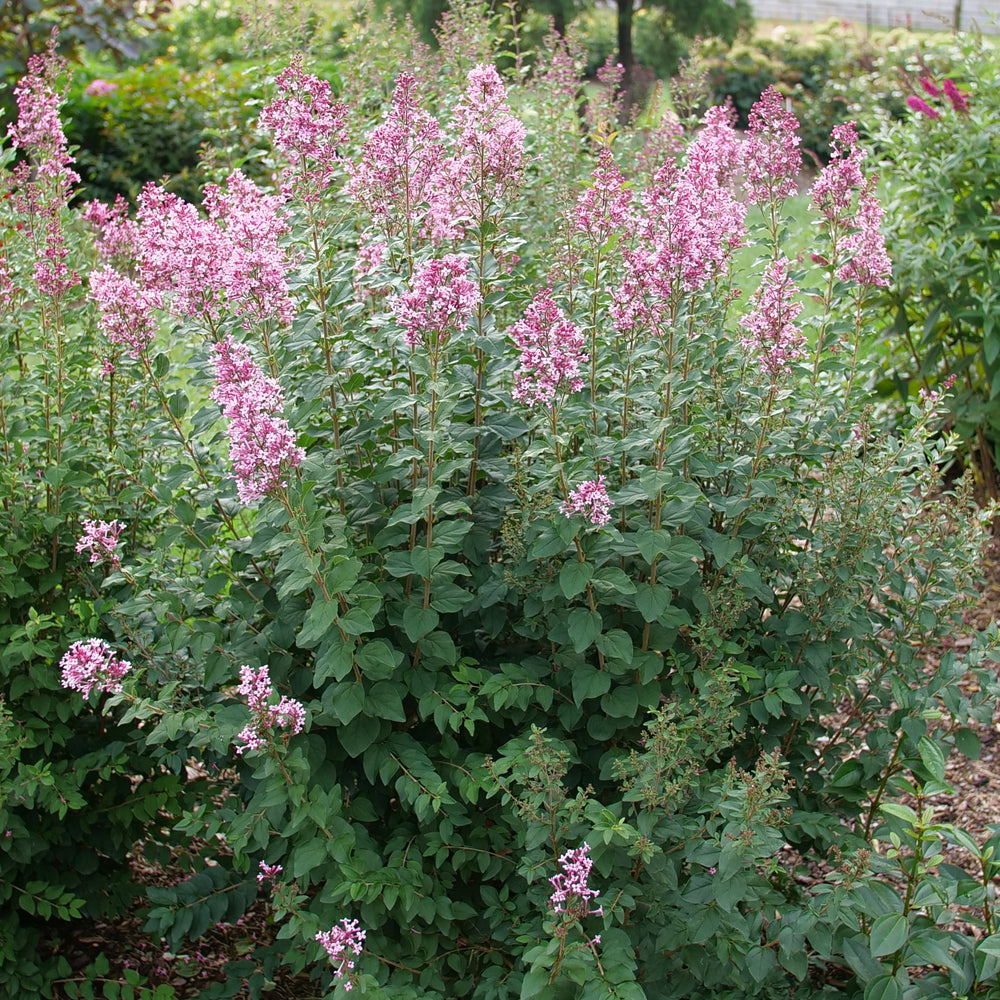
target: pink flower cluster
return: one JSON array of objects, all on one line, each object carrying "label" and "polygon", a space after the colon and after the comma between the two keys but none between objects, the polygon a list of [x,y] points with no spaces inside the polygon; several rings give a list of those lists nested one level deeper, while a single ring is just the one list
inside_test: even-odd
[{"label": "pink flower cluster", "polygon": [[569,320],[553,300],[551,289],[544,289],[538,293],[527,309],[524,318],[513,325],[508,332],[521,351],[519,368],[516,374],[512,394],[515,399],[529,406],[541,405],[550,406],[559,391],[576,392],[583,386],[583,379],[578,372],[588,359],[584,351],[584,336],[577,326]]},{"label": "pink flower cluster", "polygon": [[331,101],[331,84],[303,70],[300,56],[276,76],[275,83],[279,93],[262,111],[258,121],[260,127],[272,133],[274,145],[290,159],[292,169],[281,189],[287,194],[297,187],[304,198],[311,200],[330,184],[339,147],[347,138],[346,123],[349,110],[346,105]]},{"label": "pink flower cluster", "polygon": [[830,144],[832,152],[829,162],[818,174],[811,188],[811,202],[824,216],[828,221],[836,223],[845,220],[852,210],[854,192],[864,186],[865,180],[861,165],[867,154],[859,144],[855,123],[851,121],[833,127]]},{"label": "pink flower cluster", "polygon": [[588,915],[599,915],[603,913],[603,907],[590,909],[590,901],[601,894],[588,886],[588,882],[593,863],[589,856],[590,846],[585,843],[579,848],[567,851],[558,860],[563,871],[549,879],[554,891],[550,898],[550,905],[556,914],[566,914],[572,918],[580,919]]},{"label": "pink flower cluster", "polygon": [[599,475],[598,479],[593,481],[585,481],[570,493],[568,500],[561,505],[560,511],[566,518],[578,513],[595,525],[603,526],[609,523],[611,519],[610,510],[614,505],[607,494],[604,475]]},{"label": "pink flower cluster", "polygon": [[79,691],[86,699],[94,689],[104,693],[118,693],[122,691],[121,681],[133,666],[130,662],[118,659],[110,647],[104,640],[94,638],[73,643],[60,660],[61,685],[66,688]]},{"label": "pink flower cluster", "polygon": [[280,864],[270,865],[260,860],[258,873],[256,877],[257,882],[262,885],[266,881],[272,884],[277,878],[277,876],[284,870]]},{"label": "pink flower cluster", "polygon": [[247,705],[254,717],[237,735],[236,753],[241,755],[245,752],[259,750],[267,745],[275,728],[289,728],[292,736],[303,730],[306,714],[304,706],[296,700],[283,695],[277,704],[269,704],[274,692],[266,664],[255,671],[248,664],[240,667],[241,682],[238,693],[247,699]]},{"label": "pink flower cluster", "polygon": [[[968,115],[969,103],[969,93],[958,88],[952,79],[946,79],[940,88],[929,77],[921,77],[920,83],[923,90],[932,99],[940,98],[942,94],[946,97],[955,112],[961,115]],[[916,95],[910,95],[906,102],[909,108],[913,111],[935,120],[940,120],[941,114],[924,99]]]},{"label": "pink flower cluster", "polygon": [[736,197],[736,182],[741,159],[740,141],[734,128],[732,109],[717,106],[706,113],[703,127],[689,147],[685,164],[669,158],[659,169],[641,197],[642,209],[637,215],[636,246],[622,250],[627,269],[621,284],[613,290],[612,314],[617,328],[624,334],[644,325],[656,329],[685,295],[702,290],[723,271],[736,248],[742,244],[745,233],[746,206]]},{"label": "pink flower cluster", "polygon": [[596,248],[602,247],[612,233],[627,225],[630,221],[632,194],[625,186],[625,179],[614,161],[610,148],[605,145],[600,152],[598,165],[593,174],[590,186],[578,197],[574,215],[574,223],[576,230],[585,234]]},{"label": "pink flower cluster", "polygon": [[344,980],[344,991],[349,991],[354,987],[353,976],[356,960],[362,954],[366,931],[361,928],[358,921],[345,918],[329,931],[319,931],[314,938],[322,945],[334,967],[333,973],[335,978]]},{"label": "pink flower cluster", "polygon": [[90,551],[90,564],[96,564],[107,558],[116,569],[120,564],[120,558],[117,552],[118,539],[125,525],[117,520],[107,521],[84,518],[82,521],[84,532],[77,541],[75,549],[78,553]]},{"label": "pink flower cluster", "polygon": [[295,436],[285,419],[277,414],[283,406],[283,392],[277,381],[265,375],[253,359],[247,347],[228,336],[212,348],[216,382],[210,397],[222,406],[224,415],[229,422],[230,454],[241,503],[250,504],[286,485],[287,470],[296,468],[306,456],[304,450],[295,444]]},{"label": "pink flower cluster", "polygon": [[746,137],[742,152],[744,179],[748,200],[753,204],[765,205],[779,203],[797,190],[797,179],[802,167],[798,121],[793,113],[785,107],[785,102],[773,85],[768,87],[753,106],[749,115]]},{"label": "pink flower cluster", "polygon": [[98,78],[92,81],[84,90],[84,95],[97,97],[104,96],[118,89],[118,84]]},{"label": "pink flower cluster", "polygon": [[789,370],[791,363],[804,355],[803,347],[805,340],[794,321],[802,310],[802,304],[793,300],[796,290],[788,273],[788,260],[781,258],[768,265],[760,286],[751,298],[750,309],[741,320],[741,324],[750,334],[742,342],[744,347],[755,353],[762,367],[772,381]]},{"label": "pink flower cluster", "polygon": [[125,219],[121,205],[107,210],[89,206],[86,217],[102,229],[99,247],[104,255],[115,259],[115,266],[106,266],[91,275],[91,296],[98,304],[103,329],[110,342],[125,345],[134,357],[146,348],[156,328],[155,311],[165,306],[178,318],[197,318],[213,327],[225,314],[249,321],[289,323],[295,311],[285,276],[292,262],[281,241],[289,229],[278,197],[264,193],[238,170],[229,175],[224,189],[212,184],[205,189],[206,218],[195,206],[151,183],[141,191],[135,220]]},{"label": "pink flower cluster", "polygon": [[468,277],[468,257],[458,254],[451,254],[425,262],[414,271],[410,290],[390,300],[397,321],[406,329],[406,343],[412,347],[427,343],[434,348],[440,347],[452,329],[462,330],[481,301],[479,285]]}]

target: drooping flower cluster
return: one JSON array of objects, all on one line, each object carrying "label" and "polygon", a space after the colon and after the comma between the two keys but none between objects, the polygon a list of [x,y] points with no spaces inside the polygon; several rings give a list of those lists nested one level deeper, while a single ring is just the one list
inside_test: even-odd
[{"label": "drooping flower cluster", "polygon": [[[958,88],[953,79],[945,79],[941,87],[928,77],[921,77],[919,82],[926,95],[932,99],[938,99],[943,95],[957,114],[964,115],[968,113],[969,103],[969,93]],[[917,95],[909,95],[906,101],[909,108],[913,111],[935,120],[941,120],[941,113],[925,99]]]},{"label": "drooping flower cluster", "polygon": [[86,699],[94,689],[104,693],[118,693],[122,691],[122,680],[132,667],[132,663],[117,658],[110,646],[104,640],[94,638],[73,643],[60,660],[61,685],[66,688],[79,691]]},{"label": "drooping flower cluster", "polygon": [[575,392],[584,385],[579,372],[588,359],[584,352],[584,335],[553,300],[550,289],[544,289],[537,294],[527,309],[524,317],[510,328],[509,333],[521,352],[519,365],[512,393],[513,397],[529,406],[542,405],[551,406],[558,392]]},{"label": "drooping flower cluster", "polygon": [[558,859],[562,871],[549,879],[554,891],[550,897],[550,906],[556,914],[565,914],[572,918],[581,919],[588,915],[600,915],[603,911],[602,906],[591,910],[590,901],[600,895],[599,891],[589,887],[588,882],[593,863],[589,856],[590,846],[585,843],[579,848],[569,850]]},{"label": "drooping flower cluster", "polygon": [[795,192],[802,162],[798,132],[799,123],[794,114],[786,108],[784,100],[773,85],[768,87],[751,109],[742,156],[745,189],[750,203],[761,205],[776,204]]},{"label": "drooping flower cluster", "polygon": [[791,363],[804,355],[803,347],[805,340],[794,321],[802,310],[802,304],[794,300],[796,289],[788,273],[788,261],[783,257],[768,264],[760,286],[751,298],[749,311],[741,318],[741,325],[750,333],[742,342],[744,347],[753,353],[771,380],[775,381],[782,374],[790,370]]},{"label": "drooping flower cluster", "polygon": [[303,71],[301,57],[297,58],[274,79],[279,94],[261,111],[258,121],[260,127],[271,132],[275,146],[291,160],[291,172],[282,182],[282,190],[286,195],[296,188],[305,200],[314,200],[332,179],[338,154],[338,146],[346,141],[348,106],[331,101],[330,83]]},{"label": "drooping flower cluster", "polygon": [[305,724],[306,713],[303,705],[296,700],[283,695],[277,704],[269,704],[275,693],[270,680],[268,666],[262,666],[256,671],[247,664],[240,667],[241,684],[238,691],[246,700],[253,718],[236,737],[236,752],[241,755],[245,752],[259,750],[267,745],[275,729],[290,729],[290,736],[301,732]]},{"label": "drooping flower cluster", "polygon": [[392,300],[392,308],[397,320],[406,330],[406,343],[412,347],[426,343],[439,348],[453,329],[463,330],[481,300],[479,285],[468,277],[468,257],[460,254],[450,254],[425,262],[414,271],[410,290]]},{"label": "drooping flower cluster", "polygon": [[585,481],[570,493],[568,500],[561,505],[560,511],[566,518],[578,513],[597,526],[603,526],[609,523],[611,519],[610,511],[614,504],[607,494],[604,475],[599,475],[597,480]]},{"label": "drooping flower cluster", "polygon": [[84,532],[77,541],[75,548],[76,552],[81,553],[86,551],[90,553],[90,564],[97,564],[106,559],[116,568],[120,565],[120,558],[117,552],[118,539],[126,524],[117,520],[107,521],[84,518],[82,521]]},{"label": "drooping flower cluster", "polygon": [[283,392],[277,381],[265,375],[253,359],[247,347],[227,336],[224,341],[212,347],[216,381],[211,397],[223,407],[223,414],[229,422],[230,452],[240,502],[251,504],[285,485],[288,471],[297,467],[305,457],[305,451],[295,443],[295,436],[285,419],[278,415],[283,405]]},{"label": "drooping flower cluster", "polygon": [[367,931],[361,928],[358,921],[345,918],[329,931],[321,931],[316,934],[315,938],[326,951],[333,966],[333,974],[336,979],[344,980],[344,991],[349,991],[354,987],[353,976],[355,968],[355,960],[361,956]]}]

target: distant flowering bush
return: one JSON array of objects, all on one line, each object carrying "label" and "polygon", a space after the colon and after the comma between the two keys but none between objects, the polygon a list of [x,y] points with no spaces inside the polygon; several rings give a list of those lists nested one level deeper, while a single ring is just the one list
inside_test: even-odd
[{"label": "distant flowering bush", "polygon": [[[877,189],[855,124],[835,129],[830,160],[796,208],[815,221],[807,252],[792,253],[785,224],[801,164],[796,120],[774,90],[762,95],[742,136],[727,106],[709,108],[695,127],[623,114],[622,67],[605,65],[598,94],[581,88],[572,34],[529,53],[520,24],[503,27],[454,0],[435,52],[356,14],[329,85],[297,59],[268,82],[258,126],[224,162],[260,161],[259,181],[211,161],[212,182],[188,200],[154,183],[128,204],[74,206],[51,60],[36,64],[14,136],[27,166],[0,164],[5,203],[0,354],[0,699],[22,726],[0,727],[0,829],[13,831],[0,848],[0,981],[39,998],[69,988],[76,973],[53,958],[43,989],[19,955],[48,953],[45,919],[101,921],[139,900],[145,933],[163,942],[165,968],[259,906],[277,927],[239,950],[208,993],[260,995],[282,981],[393,999],[813,997],[822,982],[852,996],[987,995],[1000,973],[993,936],[953,928],[999,926],[990,888],[998,837],[977,840],[931,813],[947,787],[947,755],[979,752],[972,721],[990,722],[1000,689],[992,663],[998,638],[962,624],[983,541],[968,482],[949,487],[941,381],[899,428],[880,423],[866,348],[873,306],[893,277]],[[132,886],[134,848],[187,869],[175,884]],[[978,860],[937,865],[947,838]],[[948,653],[927,663],[920,651],[948,636]],[[970,90],[969,120],[985,112]]]}]

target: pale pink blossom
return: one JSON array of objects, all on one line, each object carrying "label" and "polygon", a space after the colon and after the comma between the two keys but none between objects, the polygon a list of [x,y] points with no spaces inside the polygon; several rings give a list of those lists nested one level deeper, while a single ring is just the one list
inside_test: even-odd
[{"label": "pale pink blossom", "polygon": [[752,204],[767,205],[779,203],[797,190],[797,179],[802,167],[798,121],[793,113],[785,108],[785,101],[773,86],[769,86],[750,110],[746,139],[742,148],[742,159],[745,185],[748,199]]},{"label": "pale pink blossom", "polygon": [[588,882],[593,863],[589,856],[590,846],[585,843],[579,848],[567,851],[558,859],[561,869],[560,874],[548,878],[554,890],[549,901],[553,911],[558,914],[565,914],[571,918],[580,919],[588,915],[599,915],[603,913],[602,907],[591,909],[590,902],[601,894],[588,886]]},{"label": "pale pink blossom", "polygon": [[788,273],[788,261],[783,257],[768,265],[760,286],[751,298],[748,311],[740,321],[749,334],[742,342],[744,347],[754,355],[772,381],[790,369],[791,363],[804,356],[805,339],[794,322],[802,309],[802,304],[794,299],[797,290]]},{"label": "pale pink blossom", "polygon": [[253,359],[247,347],[227,336],[224,341],[212,347],[216,381],[211,397],[223,407],[223,414],[229,422],[230,452],[239,497],[242,503],[250,504],[285,486],[288,472],[298,466],[306,456],[304,450],[295,444],[295,436],[285,419],[278,414],[283,405],[283,393],[277,381],[265,375]]},{"label": "pale pink blossom", "polygon": [[84,93],[88,96],[101,97],[113,92],[118,89],[118,84],[114,82],[96,78],[85,88]]},{"label": "pale pink blossom", "polygon": [[305,725],[306,711],[302,703],[283,695],[277,704],[269,704],[275,693],[270,680],[268,667],[265,665],[255,670],[247,664],[240,667],[240,679],[239,694],[245,698],[253,718],[236,737],[236,752],[241,755],[246,752],[262,749],[272,740],[276,729],[288,729],[291,735],[301,732]]},{"label": "pale pink blossom", "polygon": [[508,332],[520,350],[520,362],[512,394],[515,399],[529,406],[541,405],[550,406],[559,392],[575,392],[584,385],[579,371],[588,361],[584,348],[584,335],[574,323],[568,319],[551,297],[551,289],[544,289],[538,293],[526,310],[524,318],[513,325]]},{"label": "pale pink blossom", "polygon": [[132,667],[130,662],[118,659],[110,647],[104,640],[93,638],[72,643],[60,662],[62,687],[78,691],[86,698],[94,690],[109,694],[122,692],[122,680]]},{"label": "pale pink blossom", "polygon": [[90,287],[90,296],[97,305],[101,330],[110,343],[126,347],[131,357],[138,358],[153,340],[157,327],[156,311],[162,306],[162,296],[158,291],[149,288],[109,267],[105,267],[91,273],[89,281]]},{"label": "pale pink blossom", "polygon": [[427,341],[439,347],[452,330],[463,330],[481,300],[479,285],[468,277],[468,256],[452,254],[424,263],[414,271],[410,290],[393,298],[391,305],[397,321],[406,329],[406,344],[415,347]]},{"label": "pale pink blossom", "polygon": [[842,222],[851,212],[854,193],[866,184],[861,165],[866,156],[864,149],[859,145],[855,123],[852,121],[835,126],[832,131],[830,144],[832,152],[830,160],[817,176],[811,188],[811,203],[831,222]]},{"label": "pale pink blossom", "polygon": [[354,985],[355,960],[361,956],[367,931],[361,928],[358,921],[345,918],[329,931],[320,931],[315,936],[315,940],[319,942],[327,953],[332,964],[334,977],[339,980],[347,980],[343,983],[345,992],[351,990]]},{"label": "pale pink blossom", "polygon": [[261,885],[266,881],[272,884],[282,872],[283,868],[280,864],[270,865],[261,860],[259,863],[259,870],[256,879]]},{"label": "pale pink blossom", "polygon": [[607,494],[604,475],[599,475],[597,480],[585,481],[570,493],[568,500],[563,503],[559,509],[566,518],[578,513],[597,526],[603,526],[609,523],[611,519],[610,510],[614,505]]},{"label": "pale pink blossom", "polygon": [[888,287],[892,272],[892,266],[880,228],[884,211],[874,190],[875,178],[871,178],[865,191],[861,194],[853,220],[856,231],[848,235],[843,241],[842,248],[851,258],[837,272],[839,279],[847,281],[853,281],[863,286]]},{"label": "pale pink blossom", "polygon": [[297,58],[274,79],[279,94],[262,110],[258,125],[272,134],[275,147],[290,159],[290,171],[281,184],[286,195],[296,188],[305,199],[313,200],[329,185],[334,173],[339,147],[347,139],[348,106],[332,101],[330,83],[303,71],[301,57]]},{"label": "pale pink blossom", "polygon": [[610,149],[606,146],[601,149],[598,165],[593,172],[590,184],[577,199],[574,215],[574,223],[576,230],[585,234],[595,247],[602,247],[613,232],[617,232],[628,225],[631,219],[632,192],[625,186],[625,180],[614,159]]},{"label": "pale pink blossom", "polygon": [[84,532],[77,541],[75,549],[77,553],[90,552],[90,564],[95,565],[107,559],[115,568],[120,565],[120,558],[117,552],[119,536],[125,527],[124,523],[117,520],[108,521],[85,518],[82,521]]}]

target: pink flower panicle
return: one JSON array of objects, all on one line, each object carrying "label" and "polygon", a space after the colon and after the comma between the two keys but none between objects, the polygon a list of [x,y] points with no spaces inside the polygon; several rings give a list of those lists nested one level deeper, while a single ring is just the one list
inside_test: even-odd
[{"label": "pink flower panicle", "polygon": [[951,79],[946,79],[943,84],[943,91],[957,113],[962,114],[967,114],[969,106],[969,92],[961,91]]},{"label": "pink flower panicle", "polygon": [[425,262],[414,271],[410,290],[392,299],[392,308],[397,320],[406,330],[406,343],[412,347],[428,342],[438,347],[452,329],[463,329],[482,299],[478,285],[468,277],[468,256],[457,254],[450,254]]},{"label": "pink flower panicle", "polygon": [[625,185],[625,180],[614,159],[609,147],[605,146],[601,149],[598,165],[593,173],[591,185],[578,197],[574,214],[574,222],[576,230],[585,234],[596,247],[603,246],[611,234],[629,223],[632,195]]},{"label": "pink flower panicle", "polygon": [[916,95],[909,95],[906,100],[907,106],[913,111],[917,113],[922,114],[929,118],[936,120],[940,120],[940,114],[933,108],[922,98]]},{"label": "pink flower panicle", "polygon": [[247,347],[227,336],[223,342],[212,347],[216,384],[210,396],[223,407],[223,414],[229,422],[230,452],[240,502],[250,504],[285,486],[288,471],[297,467],[305,457],[305,451],[295,443],[295,436],[285,419],[277,415],[283,404],[283,393],[277,381],[266,376],[253,360]]},{"label": "pink flower panicle", "polygon": [[303,71],[301,56],[292,61],[274,80],[279,93],[263,110],[258,120],[259,126],[272,134],[275,147],[291,160],[292,171],[288,179],[282,182],[282,190],[287,194],[298,185],[299,178],[305,182],[300,193],[310,200],[328,186],[333,176],[339,146],[346,141],[348,109],[346,105],[332,102],[330,83]]},{"label": "pink flower panicle", "polygon": [[494,188],[488,193],[493,197],[500,197],[511,187],[516,185],[520,178],[526,130],[522,122],[513,115],[507,101],[506,89],[496,68],[491,65],[478,65],[468,73],[466,90],[455,111],[455,121],[459,128],[459,147],[470,152],[475,186],[479,189],[491,183]]},{"label": "pink flower panicle", "polygon": [[509,334],[521,350],[520,363],[512,393],[515,399],[529,406],[541,405],[550,406],[559,391],[574,392],[583,387],[583,379],[578,372],[589,360],[584,352],[584,334],[565,315],[552,299],[550,288],[538,293],[526,311],[524,318],[510,327]]},{"label": "pink flower panicle", "polygon": [[253,718],[237,735],[236,753],[240,755],[248,751],[255,751],[266,747],[275,729],[289,729],[291,735],[301,732],[305,725],[306,713],[304,706],[300,702],[283,695],[277,704],[269,704],[274,693],[269,674],[269,668],[265,665],[256,670],[246,664],[240,667],[241,684],[238,691],[246,700]]},{"label": "pink flower panicle", "polygon": [[802,304],[792,300],[796,290],[788,274],[788,261],[781,257],[767,267],[760,286],[750,300],[750,309],[740,323],[750,333],[742,342],[744,347],[756,354],[760,363],[772,381],[789,370],[792,362],[804,356],[803,346],[805,339],[794,322],[802,308]]},{"label": "pink flower panicle", "polygon": [[795,192],[802,162],[798,132],[799,123],[794,114],[785,108],[785,102],[773,85],[768,87],[751,109],[747,134],[742,150],[742,159],[747,197],[752,204],[766,205],[780,202]]},{"label": "pink flower panicle", "polygon": [[590,909],[590,901],[601,895],[598,891],[589,887],[588,882],[593,863],[589,857],[590,846],[585,843],[579,848],[567,851],[558,860],[563,871],[549,879],[554,891],[550,897],[550,905],[555,914],[566,914],[572,918],[580,919],[588,915],[599,915],[603,913],[603,907]]},{"label": "pink flower panicle", "polygon": [[109,694],[122,692],[122,680],[132,667],[130,662],[118,659],[110,647],[104,640],[94,638],[73,643],[60,661],[61,675],[61,686],[78,691],[87,699],[93,689]]},{"label": "pink flower panicle", "polygon": [[920,84],[925,93],[932,98],[936,98],[940,96],[942,92],[940,88],[928,77],[925,76],[920,78]]},{"label": "pink flower panicle", "polygon": [[389,234],[417,221],[424,214],[443,155],[439,122],[419,107],[415,76],[403,73],[397,79],[387,120],[372,131],[364,142],[359,164],[348,166],[350,176],[348,191]]},{"label": "pink flower panicle", "polygon": [[849,234],[843,242],[843,248],[850,256],[849,261],[838,270],[837,275],[841,280],[852,281],[867,287],[887,287],[892,273],[892,266],[880,228],[884,211],[874,189],[876,178],[872,177],[859,198],[857,210],[853,220],[857,232]]},{"label": "pink flower panicle", "polygon": [[865,181],[861,165],[867,154],[859,144],[855,123],[852,121],[835,126],[832,131],[830,144],[832,153],[829,163],[818,174],[811,188],[811,203],[831,222],[842,221],[850,212],[855,191],[864,187]]},{"label": "pink flower panicle", "polygon": [[145,287],[131,278],[109,267],[104,267],[90,274],[90,296],[97,305],[100,325],[105,336],[111,344],[124,346],[131,357],[138,358],[153,340],[157,327],[156,310],[162,306],[162,295],[156,290]]},{"label": "pink flower panicle", "polygon": [[347,980],[344,984],[345,991],[350,991],[354,985],[355,960],[362,955],[366,931],[361,928],[358,921],[345,918],[330,930],[318,932],[315,937],[327,953],[333,966],[333,974],[336,979]]},{"label": "pink flower panicle", "polygon": [[120,558],[117,552],[118,539],[126,524],[117,520],[107,521],[84,518],[82,521],[84,532],[77,541],[75,549],[78,553],[90,551],[90,564],[97,564],[107,558],[116,569],[120,564]]},{"label": "pink flower panicle", "polygon": [[578,513],[597,526],[603,526],[609,523],[611,519],[610,510],[614,505],[607,494],[604,475],[599,475],[598,479],[593,481],[585,481],[570,493],[568,500],[561,505],[560,511],[566,518]]},{"label": "pink flower panicle", "polygon": [[270,883],[274,883],[283,870],[282,866],[278,864],[273,865],[269,865],[263,861],[259,861],[259,870],[256,879],[259,884],[263,884],[266,881]]}]

